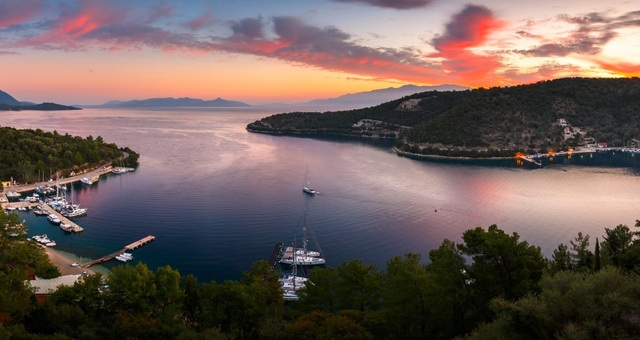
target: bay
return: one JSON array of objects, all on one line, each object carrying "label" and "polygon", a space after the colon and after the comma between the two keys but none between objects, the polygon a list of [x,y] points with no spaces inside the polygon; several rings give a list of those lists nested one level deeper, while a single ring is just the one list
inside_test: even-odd
[{"label": "bay", "polygon": [[[302,215],[306,211],[308,226],[315,234],[330,266],[357,259],[383,269],[390,258],[410,252],[421,253],[426,263],[429,251],[439,246],[445,238],[459,243],[464,230],[494,224],[509,233],[517,232],[523,240],[540,247],[547,258],[560,243],[568,244],[580,232],[590,235],[592,249],[597,236],[601,241],[604,230],[622,223],[632,227],[640,216],[640,178],[635,165],[635,155],[621,153],[590,163],[580,155],[548,161],[542,169],[527,169],[515,166],[515,160],[502,163],[416,160],[394,155],[391,141],[347,138],[308,138],[250,133],[244,128],[249,123],[283,110],[270,108],[217,109],[91,109],[78,111],[39,112],[35,111],[3,112],[0,117],[0,125],[103,138],[122,147],[128,146],[141,154],[139,167],[133,173],[102,176],[99,182],[90,187],[75,185],[73,189],[82,206],[89,209],[88,215],[77,219],[85,232],[68,235],[34,214],[20,213],[29,224],[29,235],[46,233],[58,243],[57,249],[85,258],[99,258],[147,235],[157,236],[155,241],[134,251],[135,261],[142,261],[152,270],[169,265],[184,275],[193,274],[202,282],[236,280],[257,260],[268,260],[276,242],[291,243],[302,236]],[[306,172],[308,181],[322,194],[311,196],[301,191]],[[108,268],[121,263],[113,261],[104,265]]]}]

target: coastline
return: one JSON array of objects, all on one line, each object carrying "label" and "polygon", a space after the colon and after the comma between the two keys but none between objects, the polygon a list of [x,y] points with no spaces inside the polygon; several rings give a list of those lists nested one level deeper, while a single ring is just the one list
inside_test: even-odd
[{"label": "coastline", "polygon": [[84,259],[73,254],[55,250],[49,247],[43,246],[48,257],[52,264],[59,268],[61,275],[70,275],[81,274],[86,271],[88,274],[93,275],[99,272],[105,276],[108,276],[109,271],[106,267],[98,266],[93,266],[89,268],[82,268],[78,266],[72,266],[73,263],[79,263],[84,262],[88,259]]}]

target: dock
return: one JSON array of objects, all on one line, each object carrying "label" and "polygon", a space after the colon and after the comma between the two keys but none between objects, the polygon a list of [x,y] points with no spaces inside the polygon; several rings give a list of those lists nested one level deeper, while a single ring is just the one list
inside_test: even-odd
[{"label": "dock", "polygon": [[58,212],[48,205],[43,203],[42,204],[38,204],[32,203],[32,208],[39,205],[42,209],[46,210],[49,214],[53,214],[57,216],[60,220],[61,222],[69,224],[71,227],[72,232],[76,233],[78,232],[82,232],[84,229],[70,219],[64,216]]},{"label": "dock", "polygon": [[272,269],[275,267],[276,263],[278,263],[281,257],[283,245],[285,245],[281,242],[277,242],[275,246],[269,261],[269,264]]},{"label": "dock", "polygon": [[133,250],[138,248],[154,240],[155,240],[155,236],[150,235],[143,238],[124,247],[124,248],[110,254],[104,256],[95,260],[90,261],[79,265],[80,267],[85,268],[98,264],[106,262],[111,260],[129,250]]}]

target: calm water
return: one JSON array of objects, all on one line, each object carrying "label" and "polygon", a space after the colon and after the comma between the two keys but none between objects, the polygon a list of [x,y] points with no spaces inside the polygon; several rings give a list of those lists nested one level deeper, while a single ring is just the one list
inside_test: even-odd
[{"label": "calm water", "polygon": [[[294,237],[301,240],[302,214],[306,208],[308,224],[314,231],[331,267],[357,258],[384,269],[387,259],[410,252],[422,253],[424,258],[446,238],[459,242],[463,231],[474,227],[495,224],[509,233],[516,232],[525,240],[542,248],[548,258],[559,243],[567,244],[581,231],[592,236],[592,248],[596,238],[620,223],[632,227],[640,216],[640,178],[633,168],[593,167],[571,165],[569,160],[559,160],[544,169],[529,170],[511,166],[509,161],[502,166],[471,165],[466,163],[419,161],[396,156],[385,141],[314,139],[248,133],[245,128],[248,123],[280,111],[261,109],[221,110],[158,110],[87,109],[74,112],[2,112],[0,125],[104,138],[108,142],[130,147],[141,154],[139,169],[133,173],[103,176],[97,184],[89,188],[78,185],[73,189],[82,206],[89,208],[88,215],[77,220],[86,231],[68,236],[41,217],[22,213],[30,226],[30,235],[45,233],[58,242],[58,249],[86,258],[97,258],[147,235],[155,235],[157,240],[133,252],[136,259],[154,269],[167,265],[179,270],[182,275],[193,274],[201,281],[237,279],[257,260],[268,259],[276,242],[293,243]],[[308,179],[322,194],[310,197],[300,191],[308,168]],[[637,156],[623,155],[627,160]],[[115,260],[106,267],[120,263]]]}]

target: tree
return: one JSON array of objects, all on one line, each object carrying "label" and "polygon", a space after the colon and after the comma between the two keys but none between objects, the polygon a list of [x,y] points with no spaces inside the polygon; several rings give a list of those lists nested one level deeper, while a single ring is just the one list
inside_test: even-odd
[{"label": "tree", "polygon": [[326,267],[324,268],[314,268],[309,275],[309,284],[306,284],[299,292],[300,299],[299,304],[306,310],[318,310],[330,313],[334,313],[338,311],[338,291],[339,276],[337,270],[331,267]]},{"label": "tree", "polygon": [[127,265],[114,267],[111,271],[108,280],[110,287],[110,295],[115,305],[124,310],[133,313],[143,313],[151,311],[156,302],[157,294],[156,278],[153,272],[149,270],[147,266],[141,262],[137,262],[136,266]]},{"label": "tree", "polygon": [[571,247],[572,252],[571,253],[572,263],[573,267],[579,270],[587,270],[592,267],[593,257],[593,253],[588,249],[589,245],[589,235],[583,236],[582,232],[579,232],[577,237],[574,240],[570,241]]},{"label": "tree", "polygon": [[396,256],[387,262],[386,276],[384,276],[383,293],[384,313],[388,326],[398,338],[418,337],[423,338],[427,336],[430,316],[433,311],[430,307],[428,276],[426,266],[420,263],[420,254],[408,253],[402,258]]},{"label": "tree", "polygon": [[429,304],[432,311],[431,316],[431,335],[438,338],[451,338],[469,331],[471,325],[466,322],[468,318],[466,311],[471,309],[472,302],[469,298],[468,287],[474,283],[468,276],[468,267],[464,258],[454,242],[445,239],[439,248],[431,250],[429,254],[430,263],[427,265]]},{"label": "tree", "polygon": [[596,238],[596,241],[594,255],[595,256],[594,269],[595,271],[599,271],[601,268],[601,264],[600,247],[598,238]]},{"label": "tree", "polygon": [[539,247],[530,245],[525,241],[519,241],[519,236],[516,232],[509,236],[495,225],[491,225],[486,231],[480,227],[463,232],[463,244],[457,246],[464,254],[472,257],[473,263],[469,269],[469,274],[474,283],[470,286],[471,298],[477,302],[478,309],[472,312],[476,320],[486,319],[490,314],[487,308],[489,301],[495,297],[501,296],[508,300],[517,299],[529,293],[538,292],[539,284],[545,264]]},{"label": "tree", "polygon": [[558,271],[569,270],[573,267],[571,254],[568,250],[568,247],[564,244],[560,244],[557,248],[552,254],[551,269],[556,272]]},{"label": "tree", "polygon": [[376,310],[380,304],[380,291],[382,276],[375,265],[364,265],[361,260],[357,259],[347,263],[343,263],[338,266],[338,271],[339,279],[337,289],[338,297],[338,301],[340,309],[352,309],[361,311],[370,310]]},{"label": "tree", "polygon": [[620,224],[613,229],[605,228],[605,233],[607,234],[603,237],[607,245],[607,249],[612,259],[614,265],[619,266],[620,264],[620,257],[631,245],[635,234],[625,225]]}]

